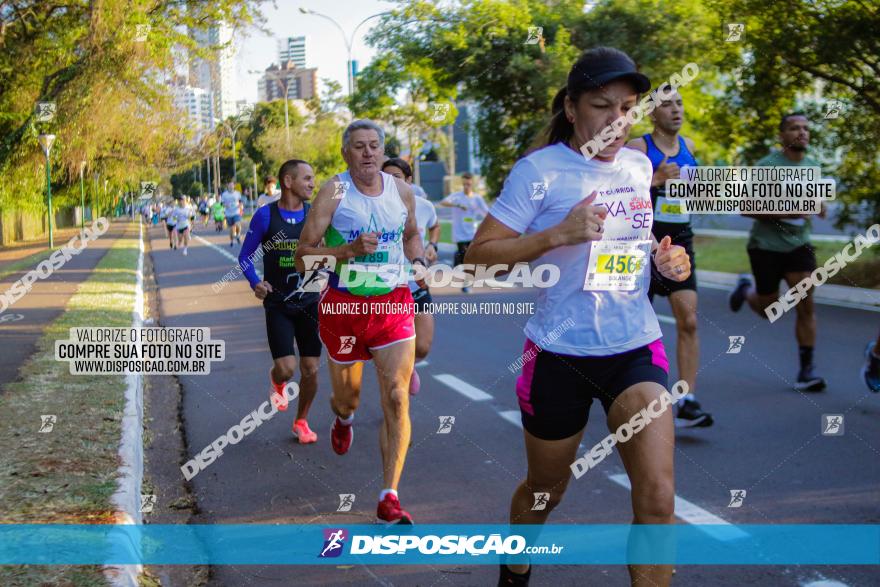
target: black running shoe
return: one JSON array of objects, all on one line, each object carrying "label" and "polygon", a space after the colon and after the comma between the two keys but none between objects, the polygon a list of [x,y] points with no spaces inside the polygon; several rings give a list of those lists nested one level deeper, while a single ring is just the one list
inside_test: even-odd
[{"label": "black running shoe", "polygon": [[862,369],[862,373],[864,380],[870,391],[876,393],[880,393],[880,358],[873,354],[874,346],[874,342],[869,342],[865,352],[865,362]]},{"label": "black running shoe", "polygon": [[794,389],[798,391],[817,392],[824,390],[826,386],[826,383],[824,379],[816,375],[814,371],[814,366],[810,365],[801,369],[800,369]]},{"label": "black running shoe", "polygon": [[531,565],[529,568],[524,574],[515,573],[508,568],[506,564],[500,564],[500,575],[498,585],[498,587],[526,587],[529,585],[529,581],[531,570]]},{"label": "black running shoe", "polygon": [[678,405],[674,419],[675,428],[709,427],[714,423],[711,414],[703,411],[698,401],[690,399],[686,399]]},{"label": "black running shoe", "polygon": [[738,312],[746,301],[746,295],[751,285],[751,280],[749,276],[745,275],[740,275],[736,286],[729,296],[729,303],[730,309],[734,312]]}]

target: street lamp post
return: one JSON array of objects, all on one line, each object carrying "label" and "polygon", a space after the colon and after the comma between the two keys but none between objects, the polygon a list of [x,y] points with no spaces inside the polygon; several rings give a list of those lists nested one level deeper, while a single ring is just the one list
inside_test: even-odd
[{"label": "street lamp post", "polygon": [[81,198],[81,230],[84,230],[84,218],[85,214],[84,197],[84,169],[87,163],[85,160],[80,162],[80,176]]},{"label": "street lamp post", "polygon": [[348,95],[351,96],[354,88],[354,77],[352,71],[352,47],[357,30],[368,21],[377,17],[386,15],[392,13],[389,11],[382,12],[367,17],[357,24],[352,32],[350,37],[346,36],[345,31],[337,21],[331,17],[313,10],[300,7],[299,10],[302,14],[308,14],[320,17],[330,21],[339,30],[343,37],[347,52],[346,76],[347,76]]},{"label": "street lamp post", "polygon": [[53,219],[53,214],[51,192],[50,150],[55,139],[55,135],[49,134],[41,134],[38,138],[40,144],[45,154],[46,160],[46,182],[49,230],[49,249],[54,248]]},{"label": "street lamp post", "polygon": [[236,153],[235,138],[238,129],[246,123],[247,119],[243,116],[238,116],[231,127],[226,121],[222,122],[223,127],[229,132],[231,138],[232,144],[233,172],[233,182],[237,184],[237,174]]}]

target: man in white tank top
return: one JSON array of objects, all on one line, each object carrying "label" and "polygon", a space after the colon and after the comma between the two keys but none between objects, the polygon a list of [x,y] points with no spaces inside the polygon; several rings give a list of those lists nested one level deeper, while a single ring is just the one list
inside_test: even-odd
[{"label": "man in white tank top", "polygon": [[410,439],[409,398],[408,389],[414,363],[415,338],[413,301],[408,284],[408,261],[425,267],[423,246],[416,223],[414,195],[406,183],[380,171],[384,147],[384,131],[370,120],[357,120],[344,131],[342,153],[349,170],[332,178],[319,191],[301,234],[297,254],[297,266],[300,271],[313,268],[309,261],[317,256],[332,257],[330,280],[319,306],[319,333],[331,359],[329,366],[333,391],[331,406],[336,415],[331,432],[332,447],[337,454],[346,454],[352,442],[354,412],[358,405],[363,371],[362,362],[373,358],[378,376],[384,418],[380,435],[385,490],[380,493],[377,517],[384,523],[412,523],[411,517],[400,505],[397,489]]}]

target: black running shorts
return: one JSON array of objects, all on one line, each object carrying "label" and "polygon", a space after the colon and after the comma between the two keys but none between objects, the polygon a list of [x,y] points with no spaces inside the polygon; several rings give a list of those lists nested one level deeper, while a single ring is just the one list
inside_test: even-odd
[{"label": "black running shorts", "polygon": [[613,402],[624,390],[637,383],[652,382],[668,388],[668,362],[662,340],[658,339],[650,344],[627,352],[609,356],[589,357],[558,354],[541,349],[527,338],[522,356],[527,357],[516,385],[523,427],[532,435],[543,440],[560,440],[574,435],[586,426],[593,399],[599,399],[607,415]]},{"label": "black running shorts", "polygon": [[263,304],[265,312],[267,333],[270,349],[273,359],[277,359],[284,356],[294,355],[294,338],[301,357],[320,357],[322,346],[318,333],[318,302],[304,306],[266,299]]},{"label": "black running shorts", "polygon": [[786,273],[809,273],[817,268],[815,249],[810,245],[804,245],[788,252],[779,252],[760,249],[747,249],[753,274],[755,278],[756,291],[760,295],[778,295],[780,282]]}]

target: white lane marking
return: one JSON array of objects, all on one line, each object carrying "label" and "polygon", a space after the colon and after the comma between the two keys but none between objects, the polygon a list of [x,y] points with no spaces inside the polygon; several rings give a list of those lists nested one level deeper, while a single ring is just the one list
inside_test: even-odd
[{"label": "white lane marking", "polygon": [[[738,540],[749,536],[749,534],[734,526],[720,531],[716,530],[712,525],[732,526],[729,522],[701,508],[693,503],[675,495],[675,515],[688,523],[698,525],[700,530],[717,539],[723,541]],[[608,478],[613,482],[627,489],[631,489],[630,482],[626,474],[609,474]]]},{"label": "white lane marking", "polygon": [[414,367],[417,368],[425,367],[429,365],[429,360],[425,359],[415,363]]},{"label": "white lane marking", "polygon": [[484,401],[494,399],[491,395],[477,388],[450,374],[441,374],[439,375],[433,375],[434,378],[473,401]]},{"label": "white lane marking", "polygon": [[676,322],[674,317],[658,314],[656,314],[658,321],[673,324],[677,323]]},{"label": "white lane marking", "polygon": [[194,238],[202,243],[207,246],[215,250],[226,257],[233,261],[233,262],[238,263],[238,258],[222,248],[216,245],[197,235],[193,235]]},{"label": "white lane marking", "polygon": [[509,410],[507,411],[497,412],[503,419],[513,424],[522,430],[521,415],[519,410]]}]

